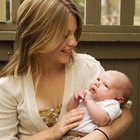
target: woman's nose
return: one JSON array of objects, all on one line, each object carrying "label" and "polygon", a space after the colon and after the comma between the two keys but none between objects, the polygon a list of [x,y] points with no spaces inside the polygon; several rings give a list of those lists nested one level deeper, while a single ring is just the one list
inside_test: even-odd
[{"label": "woman's nose", "polygon": [[75,37],[76,36],[74,36],[70,38],[68,42],[68,45],[71,47],[76,47],[77,45],[77,41]]}]

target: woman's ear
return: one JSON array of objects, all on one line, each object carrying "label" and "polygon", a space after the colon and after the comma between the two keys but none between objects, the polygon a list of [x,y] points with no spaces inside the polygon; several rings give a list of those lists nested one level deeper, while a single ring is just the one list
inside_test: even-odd
[{"label": "woman's ear", "polygon": [[121,105],[124,101],[124,97],[116,97],[116,99]]}]

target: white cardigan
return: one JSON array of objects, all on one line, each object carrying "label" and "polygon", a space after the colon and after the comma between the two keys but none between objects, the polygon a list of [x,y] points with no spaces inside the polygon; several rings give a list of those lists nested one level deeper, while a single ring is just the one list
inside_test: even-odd
[{"label": "white cardigan", "polygon": [[[8,77],[0,78],[0,140],[16,140],[19,138],[24,138],[24,137],[33,135],[43,130],[47,129],[47,127],[43,121],[42,120],[39,114],[37,105],[36,100],[34,88],[31,75],[27,75],[29,76],[17,77],[19,78],[12,77]],[[60,118],[66,111],[66,105],[71,96],[77,91],[80,91],[88,88],[90,81],[97,77],[100,73],[104,71],[99,62],[97,61],[92,57],[88,55],[84,54],[75,54],[74,60],[75,60],[74,64],[70,67],[66,66],[65,75],[65,83],[64,94],[61,113]]]}]

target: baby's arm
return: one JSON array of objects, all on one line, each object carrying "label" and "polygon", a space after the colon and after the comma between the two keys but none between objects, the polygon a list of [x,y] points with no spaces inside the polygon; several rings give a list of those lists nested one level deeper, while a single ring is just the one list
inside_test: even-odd
[{"label": "baby's arm", "polygon": [[89,92],[88,91],[85,98],[86,106],[87,104],[87,109],[93,121],[99,126],[103,126],[109,124],[111,121],[111,119],[107,112],[103,109],[96,103],[92,97],[91,93]]},{"label": "baby's arm", "polygon": [[87,108],[92,119],[98,126],[102,126],[106,125],[110,123],[111,119],[107,112],[97,105],[95,101],[93,100],[87,100],[86,105],[87,103]]}]

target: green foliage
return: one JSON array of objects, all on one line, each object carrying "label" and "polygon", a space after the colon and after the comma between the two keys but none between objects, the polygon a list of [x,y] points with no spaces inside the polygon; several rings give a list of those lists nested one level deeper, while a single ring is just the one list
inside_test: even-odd
[{"label": "green foliage", "polygon": [[78,8],[81,13],[81,14],[84,19],[84,10],[85,4],[85,0],[73,0],[75,4],[76,4]]}]

